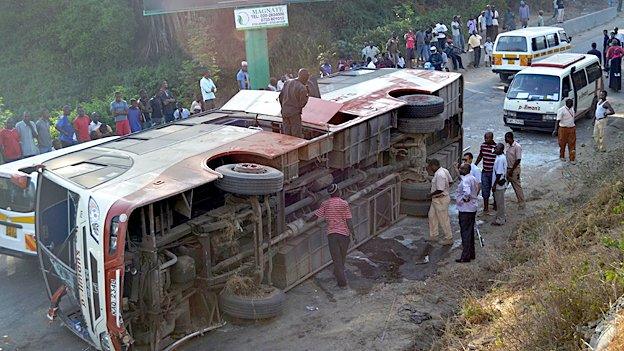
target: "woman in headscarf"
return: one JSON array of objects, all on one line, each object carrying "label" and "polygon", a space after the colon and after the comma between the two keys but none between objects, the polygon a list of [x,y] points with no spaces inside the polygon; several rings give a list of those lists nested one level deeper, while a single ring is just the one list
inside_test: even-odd
[{"label": "woman in headscarf", "polygon": [[617,92],[621,89],[621,64],[622,56],[624,56],[624,50],[617,39],[613,39],[607,52],[607,59],[609,62],[609,88],[610,88]]}]

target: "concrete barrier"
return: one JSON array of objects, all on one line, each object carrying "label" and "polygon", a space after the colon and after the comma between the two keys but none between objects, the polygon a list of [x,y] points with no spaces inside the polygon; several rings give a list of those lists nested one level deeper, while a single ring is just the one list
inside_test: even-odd
[{"label": "concrete barrier", "polygon": [[[563,27],[569,36],[573,36],[596,27],[603,25],[617,17],[617,12],[615,7],[611,7],[599,11],[565,21],[561,24],[552,24],[552,26]],[[473,65],[473,60],[474,56],[473,52],[468,52],[461,55],[464,66],[467,67]],[[448,68],[452,70],[452,62],[449,60]],[[484,53],[482,48],[481,60],[484,60]],[[480,67],[483,67],[483,63],[481,63]],[[574,39],[571,44],[574,45]]]},{"label": "concrete barrier", "polygon": [[[604,24],[612,20],[617,17],[617,12],[615,7],[611,7],[606,9],[582,16],[565,21],[562,26],[566,31],[567,34],[573,36],[580,33]],[[612,28],[604,28],[609,30]]]}]

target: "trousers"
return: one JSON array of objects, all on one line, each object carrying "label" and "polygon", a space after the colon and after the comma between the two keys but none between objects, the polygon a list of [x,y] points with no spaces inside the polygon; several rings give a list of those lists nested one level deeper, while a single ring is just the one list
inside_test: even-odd
[{"label": "trousers", "polygon": [[567,145],[570,161],[575,161],[576,134],[576,127],[560,127],[558,133],[558,141],[560,149],[560,158],[565,158],[565,150]]},{"label": "trousers", "polygon": [[345,266],[346,258],[350,241],[350,237],[345,235],[332,233],[328,235],[328,245],[330,253],[333,263],[334,271],[334,275],[337,281],[338,286],[343,287],[347,285],[345,270]]},{"label": "trousers", "polygon": [[506,219],[505,206],[505,191],[506,189],[502,186],[498,185],[494,193],[494,197],[496,205],[496,213],[495,222],[501,224],[505,223]]},{"label": "trousers", "polygon": [[462,250],[461,259],[465,261],[475,259],[475,230],[476,212],[459,212],[459,222],[462,244]]},{"label": "trousers", "polygon": [[478,68],[481,60],[481,49],[480,47],[476,47],[472,50],[474,50],[474,67],[477,68]]},{"label": "trousers", "polygon": [[282,129],[282,133],[285,134],[300,138],[303,138],[302,124],[301,119],[301,115],[297,115],[291,116],[286,115],[282,116],[283,122]]},{"label": "trousers", "polygon": [[596,148],[600,151],[606,151],[606,147],[604,139],[605,130],[607,122],[607,118],[601,118],[603,119],[596,120],[596,121],[594,125],[593,136],[595,143]]},{"label": "trousers", "polygon": [[439,229],[441,225],[444,236],[444,240],[448,241],[452,240],[452,234],[448,209],[449,209],[450,199],[449,195],[440,196],[432,198],[428,215],[429,229],[429,236],[431,240],[437,240]]},{"label": "trousers", "polygon": [[519,166],[515,168],[515,169],[508,178],[508,180],[513,188],[517,198],[519,204],[520,203],[521,204],[525,202],[525,200],[521,183],[520,175],[521,173],[521,167]]}]

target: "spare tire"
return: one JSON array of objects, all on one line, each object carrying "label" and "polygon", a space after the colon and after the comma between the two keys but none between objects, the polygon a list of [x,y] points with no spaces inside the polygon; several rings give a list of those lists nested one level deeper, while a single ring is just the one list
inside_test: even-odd
[{"label": "spare tire", "polygon": [[422,182],[402,181],[401,184],[401,198],[407,200],[423,201],[427,201],[431,188],[431,184],[427,182]]},{"label": "spare tire", "polygon": [[405,118],[399,117],[397,120],[397,128],[400,132],[408,134],[424,134],[436,132],[444,129],[445,123],[445,119],[441,114],[436,116],[427,118],[419,118],[415,119],[411,118]]},{"label": "spare tire", "polygon": [[265,287],[267,291],[265,295],[249,297],[236,295],[224,289],[219,296],[219,304],[222,311],[232,317],[243,319],[248,319],[255,320],[271,318],[281,314],[284,308],[286,297],[285,293],[281,290],[274,287]]},{"label": "spare tire", "polygon": [[445,106],[445,100],[439,97],[440,96],[421,94],[413,94],[409,95],[404,95],[397,98],[404,101],[407,104],[399,108],[399,116],[403,118],[426,118],[438,115],[444,112]]},{"label": "spare tire", "polygon": [[241,195],[269,195],[281,191],[283,187],[284,177],[282,172],[271,167],[250,163],[241,163],[237,164],[229,164],[218,167],[214,170],[223,175],[223,178],[216,180],[215,185],[222,190],[231,193]]},{"label": "spare tire", "polygon": [[400,213],[405,214],[416,217],[428,217],[431,201],[419,201],[405,200],[401,200],[400,209]]}]

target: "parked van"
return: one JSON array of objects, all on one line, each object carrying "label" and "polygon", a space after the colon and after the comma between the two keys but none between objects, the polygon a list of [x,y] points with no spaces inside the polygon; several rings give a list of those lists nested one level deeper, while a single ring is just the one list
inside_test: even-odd
[{"label": "parked van", "polygon": [[37,256],[35,233],[35,205],[36,185],[38,174],[34,167],[48,160],[90,147],[117,138],[112,137],[97,140],[30,157],[0,165],[0,253],[18,257]]},{"label": "parked van", "polygon": [[568,37],[564,29],[557,27],[529,27],[522,29],[506,32],[499,35],[495,42],[492,59],[492,71],[499,74],[501,80],[506,81],[512,75],[531,65],[535,59],[546,57],[557,53],[569,50],[571,47],[570,42],[572,37]]},{"label": "parked van", "polygon": [[519,129],[549,131],[554,130],[557,109],[565,105],[565,98],[573,98],[577,119],[587,114],[593,116],[600,91],[603,87],[601,66],[596,55],[564,53],[555,55],[535,63],[516,74],[508,89],[504,104],[504,123],[513,130]]}]

